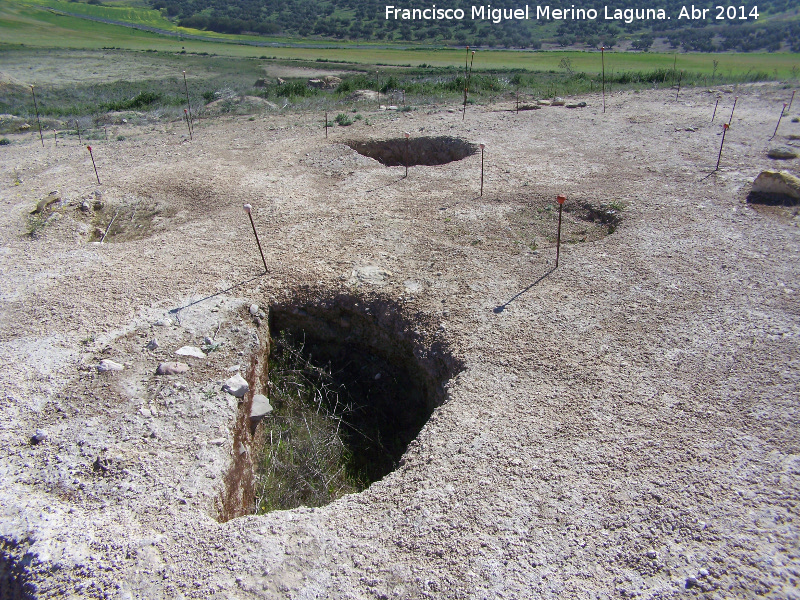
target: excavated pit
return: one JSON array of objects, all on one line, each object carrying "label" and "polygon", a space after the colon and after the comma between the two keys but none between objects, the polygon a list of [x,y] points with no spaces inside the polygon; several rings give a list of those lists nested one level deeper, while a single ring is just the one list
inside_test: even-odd
[{"label": "excavated pit", "polygon": [[345,143],[360,154],[376,160],[386,166],[410,166],[425,165],[429,166],[440,165],[460,160],[477,153],[478,146],[462,139],[444,136],[437,137],[425,137],[411,138],[407,141],[404,137],[386,140],[362,141],[351,141]]},{"label": "excavated pit", "polygon": [[[256,507],[258,512],[303,505],[322,505],[345,493],[361,491],[396,468],[409,443],[416,437],[435,409],[445,401],[448,381],[463,368],[462,362],[454,358],[440,338],[422,332],[436,330],[424,317],[406,315],[394,301],[384,298],[365,299],[351,295],[340,295],[322,300],[274,305],[270,311],[271,350],[268,362],[267,391],[275,411],[261,422],[255,435],[256,445],[263,444],[265,457],[274,452],[279,428],[288,415],[282,411],[281,399],[274,385],[275,371],[287,352],[302,356],[304,373],[312,379],[315,374],[324,373],[326,388],[334,391],[333,397],[314,392],[310,415],[316,418],[322,410],[333,417],[344,448],[342,465],[350,487],[338,493],[317,494],[312,489],[296,489],[285,493],[297,497],[285,503],[270,501]],[[332,446],[330,441],[312,441],[309,447]],[[306,474],[301,487],[310,485],[311,477]],[[288,489],[291,485],[284,481],[280,484]]]}]

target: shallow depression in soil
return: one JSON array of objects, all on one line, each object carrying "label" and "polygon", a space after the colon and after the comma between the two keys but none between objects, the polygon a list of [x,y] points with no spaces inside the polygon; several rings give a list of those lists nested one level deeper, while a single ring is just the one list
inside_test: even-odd
[{"label": "shallow depression in soil", "polygon": [[348,493],[359,492],[395,469],[410,442],[416,437],[436,407],[445,400],[447,381],[463,368],[442,343],[426,341],[416,330],[421,324],[406,317],[398,305],[389,299],[364,300],[347,294],[309,303],[271,306],[270,318],[271,348],[268,364],[268,395],[274,411],[258,425],[253,443],[256,450],[256,512],[307,506],[322,506]]},{"label": "shallow depression in soil", "polygon": [[476,154],[478,146],[462,139],[444,136],[434,137],[400,138],[384,140],[362,141],[350,141],[345,143],[360,154],[377,160],[386,166],[443,165]]}]

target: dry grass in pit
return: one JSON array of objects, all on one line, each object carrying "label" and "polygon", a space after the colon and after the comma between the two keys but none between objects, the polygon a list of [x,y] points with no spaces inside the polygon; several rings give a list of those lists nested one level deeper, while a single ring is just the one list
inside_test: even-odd
[{"label": "dry grass in pit", "polygon": [[303,343],[297,345],[284,331],[275,342],[271,357],[269,393],[274,412],[264,420],[257,430],[254,445],[257,450],[256,462],[255,511],[261,513],[304,506],[322,506],[348,493],[357,492],[364,488],[364,482],[351,474],[347,466],[353,454],[344,442],[344,422],[353,409],[345,400],[329,369],[315,365],[303,355]]}]

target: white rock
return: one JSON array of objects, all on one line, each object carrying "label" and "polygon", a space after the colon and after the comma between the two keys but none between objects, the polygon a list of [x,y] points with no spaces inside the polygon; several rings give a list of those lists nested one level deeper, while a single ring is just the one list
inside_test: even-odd
[{"label": "white rock", "polygon": [[783,160],[792,159],[797,157],[797,152],[793,148],[786,146],[777,146],[769,149],[767,153],[768,157],[775,159],[779,159]]},{"label": "white rock", "polygon": [[259,312],[259,306],[255,303],[250,305],[249,309],[249,313],[254,316],[256,316]]},{"label": "white rock", "polygon": [[46,440],[49,435],[46,429],[41,428],[36,430],[36,431],[32,438],[36,443],[40,443]]},{"label": "white rock", "polygon": [[124,365],[108,359],[104,359],[100,361],[97,367],[98,372],[120,371],[124,370]]},{"label": "white rock", "polygon": [[754,181],[752,187],[752,192],[772,194],[785,195],[795,199],[800,199],[800,179],[786,172],[776,172],[767,170],[760,173]]},{"label": "white rock", "polygon": [[240,374],[236,374],[225,382],[222,389],[226,392],[238,398],[243,397],[249,390],[249,385],[246,380],[242,378]]},{"label": "white rock", "polygon": [[222,446],[224,444],[225,440],[224,438],[218,438],[210,440],[209,441],[208,443],[214,445],[218,446]]},{"label": "white rock", "polygon": [[167,362],[163,363],[160,363],[155,374],[160,375],[172,375],[185,373],[189,371],[189,367],[187,364],[178,362]]},{"label": "white rock", "polygon": [[172,325],[172,323],[171,319],[167,318],[157,320],[154,324],[157,326],[162,326],[167,327]]},{"label": "white rock", "polygon": [[184,346],[180,348],[174,353],[180,356],[187,356],[197,358],[206,358],[206,354],[199,348],[192,346]]},{"label": "white rock", "polygon": [[250,419],[259,419],[272,412],[273,408],[270,403],[267,397],[261,394],[256,394],[253,397]]},{"label": "white rock", "polygon": [[378,266],[368,265],[353,269],[348,284],[353,285],[359,285],[363,283],[367,283],[378,286],[385,285],[388,280],[392,275],[391,272]]}]

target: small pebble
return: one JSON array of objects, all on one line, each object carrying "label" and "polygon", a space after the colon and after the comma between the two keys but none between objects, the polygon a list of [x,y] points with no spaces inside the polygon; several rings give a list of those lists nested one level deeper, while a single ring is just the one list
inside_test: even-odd
[{"label": "small pebble", "polygon": [[254,316],[258,315],[259,310],[259,306],[255,303],[250,305],[249,310],[250,314]]}]

